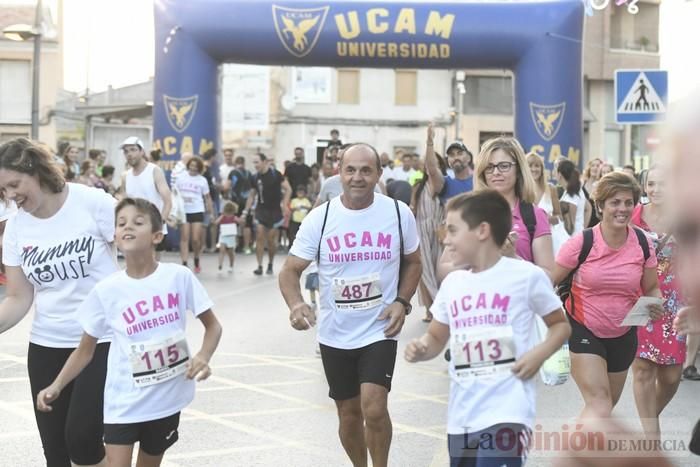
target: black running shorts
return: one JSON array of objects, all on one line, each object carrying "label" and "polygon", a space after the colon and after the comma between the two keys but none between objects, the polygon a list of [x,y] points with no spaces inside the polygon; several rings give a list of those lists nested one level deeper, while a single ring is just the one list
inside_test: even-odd
[{"label": "black running shorts", "polygon": [[340,349],[320,344],[322,362],[329,387],[329,397],[335,400],[345,400],[353,398],[360,394],[360,387],[362,383],[373,383],[384,387],[390,392],[397,352],[397,341],[387,339],[356,349]]},{"label": "black running shorts", "polygon": [[569,349],[571,353],[590,354],[594,354],[599,356],[607,362],[608,372],[619,372],[628,370],[635,358],[637,349],[637,327],[632,327],[624,335],[614,338],[600,338],[596,336],[586,327],[567,314],[572,330],[569,340]]},{"label": "black running shorts", "polygon": [[141,450],[152,456],[158,456],[162,454],[178,440],[178,431],[180,412],[161,419],[137,423],[125,424],[104,424],[104,440],[105,444],[119,445],[132,445],[139,441]]}]

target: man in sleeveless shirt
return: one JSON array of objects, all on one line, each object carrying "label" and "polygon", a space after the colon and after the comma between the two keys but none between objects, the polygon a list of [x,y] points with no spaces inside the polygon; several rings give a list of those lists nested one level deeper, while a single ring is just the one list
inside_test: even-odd
[{"label": "man in sleeveless shirt", "polygon": [[[142,198],[151,202],[159,209],[164,220],[168,219],[171,210],[172,202],[171,192],[169,188],[164,174],[161,168],[147,160],[142,141],[137,137],[133,136],[125,139],[120,146],[127,161],[129,168],[123,175],[122,183],[120,187],[121,194],[134,198]],[[160,252],[164,250],[166,244],[165,239],[156,247],[157,260],[160,256]],[[164,223],[163,234],[167,235],[167,227]]]}]

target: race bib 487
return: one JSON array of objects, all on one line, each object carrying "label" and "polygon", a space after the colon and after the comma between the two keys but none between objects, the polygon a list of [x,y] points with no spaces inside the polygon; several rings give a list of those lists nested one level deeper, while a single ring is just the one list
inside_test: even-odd
[{"label": "race bib 487", "polygon": [[336,307],[340,311],[361,311],[374,308],[381,304],[383,300],[379,273],[375,273],[364,276],[351,278],[333,278],[333,295]]}]

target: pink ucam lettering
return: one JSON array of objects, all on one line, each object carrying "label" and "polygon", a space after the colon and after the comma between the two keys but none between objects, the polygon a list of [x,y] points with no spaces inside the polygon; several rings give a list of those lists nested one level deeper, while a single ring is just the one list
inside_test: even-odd
[{"label": "pink ucam lettering", "polygon": [[471,295],[467,295],[463,297],[462,298],[462,309],[463,311],[467,311],[471,310],[472,306],[468,303],[471,301]]},{"label": "pink ucam lettering", "polygon": [[168,308],[172,308],[179,307],[179,294],[173,294],[169,293],[168,296]]},{"label": "pink ucam lettering", "polygon": [[161,310],[164,310],[164,306],[162,301],[160,297],[156,295],[153,299],[153,312],[157,312]]},{"label": "pink ucam lettering", "polygon": [[377,247],[382,247],[386,249],[391,249],[391,234],[386,234],[386,235],[380,232],[378,233],[377,242]]},{"label": "pink ucam lettering", "polygon": [[333,236],[326,239],[330,251],[334,253],[339,252],[342,246],[346,249],[353,249],[358,247],[357,239],[360,238],[360,247],[372,247],[383,248],[389,250],[391,249],[391,244],[392,234],[385,234],[380,232],[376,234],[376,239],[374,239],[372,233],[368,231],[365,231],[360,234],[353,232],[349,232],[342,235],[342,243],[341,240],[341,236]]},{"label": "pink ucam lettering", "polygon": [[327,242],[331,252],[338,252],[340,249],[340,242],[338,237],[337,236],[333,236],[333,237],[327,239]]},{"label": "pink ucam lettering", "polygon": [[149,309],[146,306],[147,302],[144,300],[140,300],[142,301],[137,302],[135,306],[137,311],[141,316],[145,316],[149,313]]},{"label": "pink ucam lettering", "polygon": [[354,240],[356,236],[355,235],[355,234],[351,232],[344,234],[344,238],[345,244],[348,248],[353,248],[357,246],[357,244]]},{"label": "pink ucam lettering", "polygon": [[495,309],[500,308],[503,312],[507,312],[509,304],[510,297],[508,296],[502,297],[497,293],[496,293],[493,298],[492,307]]},{"label": "pink ucam lettering", "polygon": [[128,308],[122,315],[127,324],[132,324],[135,320],[135,316],[131,308]]},{"label": "pink ucam lettering", "polygon": [[[146,316],[150,314],[165,310],[165,297],[153,296],[150,300],[151,308],[148,307],[150,301],[144,300],[139,300],[136,304],[131,307],[129,307],[121,314],[124,320],[129,326],[135,322],[138,315],[142,316]],[[175,293],[168,293],[167,298],[167,306],[168,310],[179,309],[179,294]],[[134,311],[135,308],[136,314]]]},{"label": "pink ucam lettering", "polygon": [[473,297],[470,295],[465,295],[457,300],[453,300],[450,306],[452,317],[456,317],[461,312],[469,312],[473,310],[488,309],[495,310],[499,309],[505,314],[508,310],[510,298],[509,296],[502,296],[498,293],[494,293],[489,302],[489,296],[485,293],[480,293],[476,300],[476,304],[473,304]]}]

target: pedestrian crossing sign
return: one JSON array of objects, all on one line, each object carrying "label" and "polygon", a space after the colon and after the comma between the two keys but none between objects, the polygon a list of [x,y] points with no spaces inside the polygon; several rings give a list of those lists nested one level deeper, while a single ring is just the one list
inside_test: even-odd
[{"label": "pedestrian crossing sign", "polygon": [[659,122],[665,119],[668,106],[668,71],[654,70],[616,70],[615,79],[616,122],[620,124],[650,124]]}]

